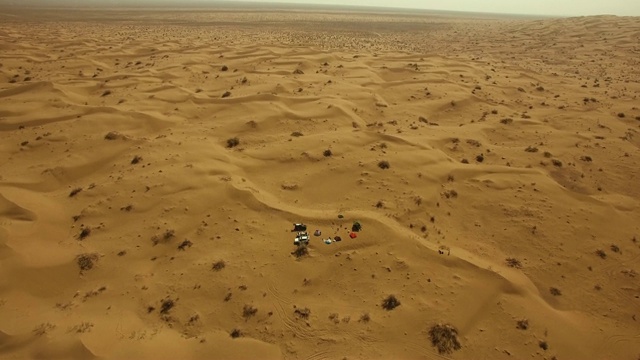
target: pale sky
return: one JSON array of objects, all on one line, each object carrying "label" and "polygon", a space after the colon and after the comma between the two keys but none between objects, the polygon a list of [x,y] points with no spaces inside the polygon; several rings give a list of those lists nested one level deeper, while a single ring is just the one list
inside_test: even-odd
[{"label": "pale sky", "polygon": [[[543,15],[565,15],[569,16],[594,15],[640,16],[640,0],[285,0],[279,2],[326,4],[359,5],[389,7],[413,8],[437,10],[450,10],[459,11]],[[273,0],[251,0],[251,2],[273,2]]]},{"label": "pale sky", "polygon": [[[601,15],[640,16],[640,0],[246,0],[254,3],[271,3],[318,4],[337,5],[386,7],[439,10],[517,14],[570,16]],[[176,5],[216,3],[216,0],[0,0],[0,4],[29,5],[43,5],[66,4],[74,6],[84,6],[141,5],[146,6],[176,4]],[[245,0],[226,0],[225,3],[243,3]]]}]

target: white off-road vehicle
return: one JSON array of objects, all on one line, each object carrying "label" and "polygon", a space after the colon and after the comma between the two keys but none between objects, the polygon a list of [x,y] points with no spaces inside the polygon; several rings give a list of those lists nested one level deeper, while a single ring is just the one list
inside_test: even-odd
[{"label": "white off-road vehicle", "polygon": [[303,245],[307,245],[309,241],[309,236],[307,232],[298,232],[297,235],[294,240],[294,245],[298,246]]}]

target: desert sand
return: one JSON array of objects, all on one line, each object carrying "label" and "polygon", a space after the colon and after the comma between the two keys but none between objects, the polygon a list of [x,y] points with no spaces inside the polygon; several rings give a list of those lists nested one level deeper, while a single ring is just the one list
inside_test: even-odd
[{"label": "desert sand", "polygon": [[[2,9],[0,21],[0,358],[133,359],[638,359],[640,352],[640,19],[631,17],[532,18],[450,13],[272,9]],[[311,237],[307,255],[295,256],[293,224],[301,222],[323,234]],[[440,351],[432,342],[432,327],[447,324],[458,336]],[[400,304],[385,310],[382,301],[393,294]],[[363,226],[355,239],[348,237],[354,220]],[[322,240],[337,236],[343,240],[327,245]]]}]

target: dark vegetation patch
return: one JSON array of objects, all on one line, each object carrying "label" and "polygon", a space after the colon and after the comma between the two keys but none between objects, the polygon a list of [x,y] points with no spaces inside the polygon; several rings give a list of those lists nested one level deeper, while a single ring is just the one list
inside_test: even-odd
[{"label": "dark vegetation patch", "polygon": [[401,302],[393,295],[389,295],[388,297],[384,299],[382,303],[382,307],[386,310],[390,311],[401,305]]},{"label": "dark vegetation patch", "polygon": [[432,345],[437,348],[438,352],[441,354],[446,354],[451,353],[455,350],[461,349],[461,345],[458,338],[458,333],[456,328],[450,325],[444,324],[433,325],[429,331],[430,340]]}]

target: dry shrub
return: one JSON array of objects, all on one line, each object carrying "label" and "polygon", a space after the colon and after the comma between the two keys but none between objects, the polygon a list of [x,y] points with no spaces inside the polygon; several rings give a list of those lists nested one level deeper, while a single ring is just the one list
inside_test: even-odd
[{"label": "dry shrub", "polygon": [[253,316],[257,313],[258,309],[257,309],[250,305],[245,305],[243,309],[243,316],[246,320],[247,319]]},{"label": "dry shrub", "polygon": [[91,234],[91,229],[88,227],[84,227],[86,228],[83,228],[78,236],[78,238],[79,240],[83,240]]},{"label": "dry shrub", "polygon": [[183,251],[187,248],[192,246],[193,244],[190,240],[186,239],[178,246],[179,251],[180,250],[184,250]]},{"label": "dry shrub", "polygon": [[227,139],[227,146],[228,148],[232,148],[238,146],[240,143],[240,141],[238,137],[235,137]]},{"label": "dry shrub", "polygon": [[529,327],[529,323],[527,319],[520,319],[522,320],[518,320],[517,323],[516,327],[521,330],[527,330]]},{"label": "dry shrub", "polygon": [[306,308],[300,309],[298,308],[294,310],[294,314],[300,318],[303,319],[308,319],[310,315],[310,309],[305,307]]},{"label": "dry shrub", "polygon": [[170,298],[169,298],[162,300],[160,312],[162,314],[167,314],[175,305],[175,301]]},{"label": "dry shrub", "polygon": [[74,189],[69,193],[69,197],[73,197],[79,193],[83,190],[81,187],[79,187]]},{"label": "dry shrub", "polygon": [[432,345],[437,348],[438,352],[441,354],[446,354],[451,353],[455,350],[458,350],[462,347],[458,339],[458,333],[456,328],[450,325],[444,324],[433,325],[429,331],[429,334]]},{"label": "dry shrub", "polygon": [[217,271],[219,271],[225,268],[226,265],[224,261],[222,260],[215,262],[212,266],[212,270]]},{"label": "dry shrub", "polygon": [[365,313],[363,314],[362,314],[359,320],[360,322],[367,323],[371,320],[369,313]]},{"label": "dry shrub", "polygon": [[390,163],[388,161],[384,160],[383,160],[379,162],[378,162],[377,166],[381,169],[389,169],[390,167]]},{"label": "dry shrub", "polygon": [[154,245],[156,245],[162,242],[167,242],[175,237],[175,231],[171,229],[167,229],[161,236],[156,235],[152,237],[152,241]]},{"label": "dry shrub", "polygon": [[78,256],[77,256],[76,260],[79,267],[81,271],[86,271],[92,269],[99,258],[100,257],[96,254],[82,254]]},{"label": "dry shrub", "polygon": [[393,295],[389,295],[388,297],[384,299],[382,303],[382,307],[386,310],[390,311],[401,305],[401,302]]},{"label": "dry shrub", "polygon": [[515,268],[519,268],[518,269],[522,268],[522,264],[521,263],[518,259],[514,258],[508,258],[507,257],[506,262],[509,267]]},{"label": "dry shrub", "polygon": [[138,164],[141,160],[142,162],[142,157],[137,155],[131,160],[131,164]]}]

